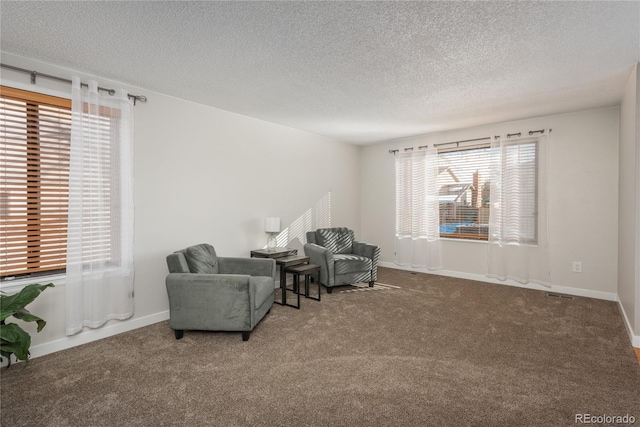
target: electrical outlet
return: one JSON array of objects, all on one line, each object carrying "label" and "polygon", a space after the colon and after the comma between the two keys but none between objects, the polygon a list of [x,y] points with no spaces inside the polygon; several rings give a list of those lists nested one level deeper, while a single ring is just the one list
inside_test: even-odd
[{"label": "electrical outlet", "polygon": [[582,263],[578,261],[574,261],[572,264],[572,269],[574,273],[581,273],[582,271]]}]

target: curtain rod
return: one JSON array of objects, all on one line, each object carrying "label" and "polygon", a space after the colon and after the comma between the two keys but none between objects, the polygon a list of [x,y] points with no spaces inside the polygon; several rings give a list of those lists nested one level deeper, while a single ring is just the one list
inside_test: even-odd
[{"label": "curtain rod", "polygon": [[[437,144],[433,144],[433,147],[436,148],[443,145],[453,144],[457,144],[459,146],[460,143],[479,141],[489,139],[490,141],[491,137],[484,137],[482,138],[471,139],[465,140],[455,141]],[[392,149],[394,150],[389,150],[389,153],[394,154],[400,151],[397,149]],[[424,145],[422,146],[418,146],[418,149],[428,148],[428,145]],[[413,147],[404,148],[405,153],[407,151],[413,150]]]},{"label": "curtain rod", "polygon": [[438,147],[440,146],[452,144],[456,144],[458,147],[460,143],[472,142],[479,141],[489,139],[490,141],[491,137],[481,137],[483,138],[478,138],[465,140],[455,141],[437,144],[433,144],[434,147]]},{"label": "curtain rod", "polygon": [[[456,144],[459,148],[459,144],[462,143],[480,141],[489,139],[489,140],[493,139],[490,137],[485,137],[479,138],[465,140],[455,141],[437,144],[433,144],[433,147],[436,148],[443,145]],[[544,134],[546,129],[542,129],[538,130],[530,130],[527,134],[532,135],[537,133]],[[507,134],[507,139],[515,136],[519,137],[522,135],[520,131],[516,133]],[[388,150],[390,154],[395,154],[400,151],[397,149]],[[404,148],[404,151],[412,151],[414,147]],[[419,146],[418,149],[426,148],[429,146],[425,145],[423,146]],[[500,139],[499,135],[493,137],[496,139]],[[552,129],[548,128],[548,133],[551,133]]]},{"label": "curtain rod", "polygon": [[[15,71],[30,74],[31,76],[31,83],[36,85],[36,78],[41,77],[50,79],[71,84],[72,82],[71,80],[67,79],[22,68],[0,63],[0,67],[9,69]],[[143,95],[137,95],[127,94],[130,99],[133,99],[134,106],[136,105],[136,101],[147,102],[147,97]],[[112,89],[105,88],[98,86],[98,90],[104,91],[108,93],[113,96],[116,90]],[[88,87],[87,83],[81,83],[81,86]]]}]

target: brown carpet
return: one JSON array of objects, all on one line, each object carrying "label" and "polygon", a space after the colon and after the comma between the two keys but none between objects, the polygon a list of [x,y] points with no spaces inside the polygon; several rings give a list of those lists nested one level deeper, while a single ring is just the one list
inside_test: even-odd
[{"label": "brown carpet", "polygon": [[303,300],[301,310],[275,305],[245,343],[239,333],[185,332],[184,339],[176,341],[167,321],[31,361],[25,370],[21,364],[1,371],[1,426],[350,426],[574,426],[575,414],[611,416],[633,415],[640,424],[640,371],[616,303],[586,298],[553,298],[544,292],[381,268],[376,288],[342,287],[322,296],[322,301]]}]

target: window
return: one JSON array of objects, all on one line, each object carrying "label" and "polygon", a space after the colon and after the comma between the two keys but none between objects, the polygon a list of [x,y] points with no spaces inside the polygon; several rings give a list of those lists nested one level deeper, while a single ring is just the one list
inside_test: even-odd
[{"label": "window", "polygon": [[0,281],[46,273],[65,272],[66,258],[67,219],[71,118],[71,100],[5,87],[0,88]]},{"label": "window", "polygon": [[537,139],[533,138],[503,145],[502,159],[495,159],[500,153],[499,148],[493,148],[488,144],[441,150],[438,151],[438,169],[440,237],[482,240],[488,240],[491,193],[492,166],[500,165],[506,188],[501,188],[504,195],[502,199],[503,209],[517,209],[519,213],[518,237],[532,243],[537,239]]},{"label": "window", "polygon": [[440,220],[440,236],[444,237],[488,240],[490,178],[490,145],[486,145],[451,149],[439,150],[438,155],[439,216]]}]

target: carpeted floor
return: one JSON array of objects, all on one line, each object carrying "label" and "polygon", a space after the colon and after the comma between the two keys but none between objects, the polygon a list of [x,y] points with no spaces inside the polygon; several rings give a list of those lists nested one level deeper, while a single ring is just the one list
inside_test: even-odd
[{"label": "carpeted floor", "polygon": [[640,424],[640,370],[616,303],[586,298],[552,298],[544,292],[382,268],[375,288],[342,287],[322,296],[322,301],[303,300],[301,310],[275,305],[245,343],[239,333],[186,332],[183,340],[176,341],[167,321],[31,361],[25,370],[20,364],[1,371],[1,426],[356,426],[574,426],[577,414],[596,416],[633,416]]}]

